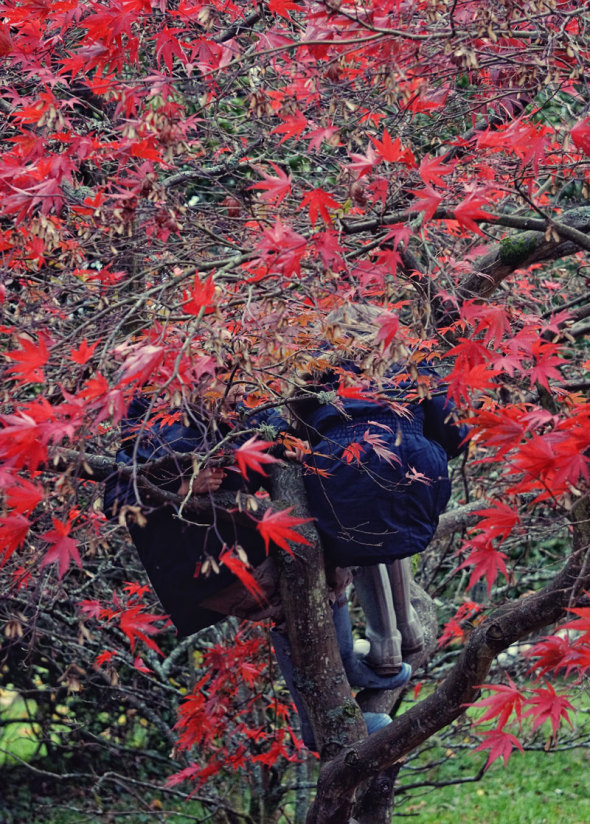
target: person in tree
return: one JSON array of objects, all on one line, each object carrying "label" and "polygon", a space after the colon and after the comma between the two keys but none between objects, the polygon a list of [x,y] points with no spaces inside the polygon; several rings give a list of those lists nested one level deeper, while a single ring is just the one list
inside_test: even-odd
[{"label": "person in tree", "polygon": [[[269,557],[255,521],[242,513],[217,509],[195,515],[177,511],[178,497],[240,491],[253,493],[268,483],[267,477],[251,472],[247,480],[231,468],[210,466],[195,473],[183,463],[182,456],[188,453],[205,454],[231,432],[230,427],[217,422],[204,407],[192,410],[188,421],[167,410],[158,410],[158,400],[142,394],[133,400],[122,423],[121,448],[115,457],[122,469],[111,476],[105,483],[104,510],[107,515],[126,524],[144,567],[161,602],[181,638],[214,624],[231,615],[254,621],[269,618],[280,626],[283,620],[278,583],[278,568],[273,558]],[[350,620],[347,611],[338,613],[337,634],[344,667],[351,685],[362,688],[391,689],[406,683],[411,675],[411,668],[406,664],[394,674],[380,675],[354,653]],[[278,660],[299,712],[303,742],[313,750],[315,746],[310,723],[294,687],[289,656],[285,654],[286,635],[277,629],[272,635]],[[263,602],[252,594],[233,572],[232,559],[254,566],[254,576],[265,597]],[[369,733],[391,722],[386,713],[364,713]],[[253,423],[273,425],[282,431],[288,426],[276,413],[268,412]],[[142,464],[158,467],[147,479],[140,471]],[[286,458],[299,459],[301,453],[281,450]]]},{"label": "person in tree", "polygon": [[[448,461],[458,456],[467,446],[468,426],[457,426],[454,406],[447,401],[445,387],[433,367],[415,365],[410,351],[401,343],[394,344],[389,358],[375,357],[378,322],[388,315],[373,305],[354,304],[335,311],[327,319],[327,327],[339,338],[339,351],[325,349],[315,354],[313,369],[306,371],[298,381],[297,398],[286,406],[291,429],[311,447],[305,459],[305,484],[309,508],[319,532],[328,568],[345,567],[354,570],[354,587],[366,617],[366,634],[371,646],[364,659],[379,674],[396,674],[406,656],[421,649],[423,642],[422,628],[410,601],[411,555],[422,552],[430,542],[451,495]],[[346,600],[341,597],[338,603],[343,609]]]},{"label": "person in tree", "polygon": [[[443,393],[421,398],[416,391],[416,381],[399,362],[391,365],[379,379],[366,377],[362,361],[374,343],[375,310],[355,307],[337,321],[353,341],[344,358],[319,351],[315,368],[300,379],[297,395],[284,405],[288,424],[274,411],[259,415],[252,423],[274,426],[277,436],[287,431],[299,436],[304,449],[286,451],[285,457],[302,460],[308,504],[321,537],[333,590],[333,616],[343,664],[351,686],[373,689],[393,689],[406,683],[412,673],[403,656],[421,645],[421,627],[409,601],[409,555],[422,551],[431,539],[450,494],[447,460],[459,453],[466,431],[454,423]],[[217,512],[210,518],[178,518],[172,505],[158,501],[154,506],[133,472],[110,478],[105,491],[105,509],[112,513],[135,513],[139,505],[144,510],[139,520],[129,520],[129,530],[157,594],[181,635],[188,635],[229,615],[256,620],[270,616],[280,625],[271,632],[276,656],[300,715],[303,741],[314,748],[313,734],[305,709],[295,686],[288,639],[281,618],[277,568],[272,557],[268,558],[260,534],[241,513]],[[263,476],[249,477],[247,482],[236,472],[212,466],[186,480],[178,456],[189,451],[204,455],[229,432],[200,409],[193,412],[190,420],[171,420],[153,415],[148,397],[134,399],[123,427],[123,443],[116,460],[130,467],[156,461],[159,467],[156,488],[186,495],[241,489],[252,492],[267,482]],[[342,575],[341,569],[356,570],[355,586],[366,616],[371,652],[363,657],[354,653],[350,620],[344,589],[351,576]],[[227,553],[245,554],[267,599],[263,607],[232,573]],[[391,721],[385,713],[365,713],[369,733]],[[424,369],[421,375],[433,378],[432,370]],[[218,574],[203,574],[210,567]]]}]

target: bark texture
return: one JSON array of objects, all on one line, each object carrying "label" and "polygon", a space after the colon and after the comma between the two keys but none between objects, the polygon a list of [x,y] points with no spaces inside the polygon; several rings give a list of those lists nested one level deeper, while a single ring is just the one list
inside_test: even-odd
[{"label": "bark texture", "polygon": [[[328,596],[322,548],[316,529],[311,522],[299,528],[310,545],[292,545],[293,555],[281,551],[277,556],[281,570],[281,596],[292,653],[296,683],[310,718],[318,751],[323,761],[333,757],[345,747],[367,736],[366,726],[360,708],[354,699],[340,658]],[[278,509],[293,506],[293,514],[299,517],[309,517],[306,505],[305,491],[299,466],[286,464],[273,467],[273,502]],[[340,819],[340,824],[348,820],[352,798],[352,792],[346,817]]]},{"label": "bark texture", "polygon": [[521,229],[517,234],[505,238],[495,244],[481,257],[474,262],[474,274],[462,284],[461,293],[462,298],[484,297],[489,296],[507,276],[517,269],[526,268],[537,262],[560,259],[589,246],[590,240],[587,235],[590,231],[590,207],[580,207],[563,213],[558,219],[510,218],[510,215],[492,222]]}]

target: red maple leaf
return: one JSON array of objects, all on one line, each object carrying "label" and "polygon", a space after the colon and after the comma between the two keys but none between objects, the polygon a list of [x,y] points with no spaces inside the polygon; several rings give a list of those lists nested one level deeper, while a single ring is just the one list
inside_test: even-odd
[{"label": "red maple leaf", "polygon": [[47,444],[59,442],[65,436],[71,437],[75,427],[79,423],[84,411],[82,406],[63,404],[68,409],[61,418],[59,408],[50,404],[45,397],[40,396],[38,400],[26,404],[18,415],[1,415],[0,421],[3,426],[0,429],[0,456],[9,463],[11,467],[18,468],[27,466],[34,470],[47,458]]},{"label": "red maple leaf", "polygon": [[506,454],[510,450],[518,446],[527,429],[527,423],[524,418],[525,412],[525,407],[521,405],[515,405],[507,409],[494,411],[479,411],[468,421],[474,432],[480,432],[485,437],[486,445],[499,447],[496,458]]},{"label": "red maple leaf", "polygon": [[50,545],[42,561],[41,567],[53,562],[57,563],[58,577],[60,580],[67,570],[72,560],[80,569],[82,565],[78,550],[78,544],[75,539],[68,537],[71,527],[71,521],[63,522],[56,518],[52,518],[54,528],[44,533],[39,537],[43,540],[47,541]]},{"label": "red maple leaf", "polygon": [[415,158],[411,150],[403,147],[398,136],[394,141],[384,127],[381,142],[371,136],[369,136],[378,153],[382,160],[389,162],[401,162],[410,167],[415,167],[416,163]]},{"label": "red maple leaf", "polygon": [[576,147],[587,155],[590,155],[590,118],[586,118],[586,119],[578,121],[575,126],[571,129],[570,134]]},{"label": "red maple leaf", "polygon": [[387,447],[385,440],[383,438],[367,429],[363,435],[363,440],[370,445],[377,456],[391,465],[401,465],[401,461],[398,455]]},{"label": "red maple leaf", "polygon": [[263,171],[261,171],[264,180],[256,183],[248,188],[251,189],[264,190],[261,199],[267,202],[279,205],[286,195],[290,194],[291,190],[292,177],[284,172],[281,168],[271,161],[269,161],[278,176],[274,177],[267,174]]},{"label": "red maple leaf", "polygon": [[219,559],[221,563],[231,571],[242,583],[246,588],[261,604],[265,601],[264,592],[257,580],[252,575],[249,570],[250,565],[239,556],[244,552],[239,554],[226,547],[224,547]]},{"label": "red maple leaf", "polygon": [[395,224],[390,224],[383,227],[388,230],[388,231],[383,240],[383,242],[393,238],[394,243],[393,248],[397,249],[400,243],[407,244],[412,235],[412,229],[408,224],[402,223],[397,223]]},{"label": "red maple leaf", "polygon": [[70,351],[72,360],[76,363],[81,364],[86,364],[93,354],[99,342],[99,340],[89,346],[86,338],[85,337],[77,349],[71,348]]},{"label": "red maple leaf", "polygon": [[105,650],[97,656],[95,660],[96,666],[101,667],[105,664],[110,664],[111,660],[118,654],[114,651]]},{"label": "red maple leaf", "polygon": [[273,227],[265,229],[258,240],[257,247],[263,255],[272,261],[273,266],[280,269],[285,277],[295,273],[299,274],[301,259],[306,252],[307,244],[306,238],[297,233],[289,226],[284,224],[277,218]]},{"label": "red maple leaf", "polygon": [[314,519],[296,517],[289,514],[292,510],[292,506],[284,510],[273,511],[269,508],[264,514],[262,520],[257,523],[257,528],[264,540],[267,554],[269,550],[269,542],[271,541],[289,553],[293,554],[288,542],[289,541],[306,545],[311,545],[309,541],[299,533],[294,530],[293,527],[310,521]]},{"label": "red maple leaf", "polygon": [[135,381],[142,384],[148,381],[162,361],[166,352],[163,347],[150,344],[143,344],[134,347],[132,351],[126,358],[123,364],[123,374],[120,383],[125,384]]},{"label": "red maple leaf", "polygon": [[490,751],[486,766],[486,770],[498,757],[503,757],[505,767],[512,752],[515,747],[524,753],[522,746],[516,737],[509,733],[496,729],[495,730],[479,733],[485,740],[474,749],[474,752],[489,749]]},{"label": "red maple leaf", "polygon": [[472,339],[460,338],[458,344],[449,351],[448,356],[455,358],[454,368],[461,372],[466,368],[470,369],[479,365],[488,363],[491,359],[491,355],[489,351],[483,343]]},{"label": "red maple leaf", "polygon": [[419,190],[408,190],[418,198],[417,202],[411,204],[412,209],[424,212],[424,223],[432,218],[440,204],[442,198],[431,186],[427,186],[423,189]]},{"label": "red maple leaf", "polygon": [[131,35],[131,27],[138,15],[138,10],[133,8],[132,4],[128,3],[126,4],[118,4],[111,8],[101,7],[100,11],[87,16],[80,25],[88,30],[89,35],[92,41],[100,41],[104,39],[110,42],[116,37],[122,34]]},{"label": "red maple leaf", "polygon": [[535,174],[538,174],[539,164],[543,158],[547,141],[547,133],[553,131],[550,127],[542,124],[526,123],[517,121],[508,129],[507,134],[511,133],[511,146],[513,150],[522,161],[521,169],[531,160]]},{"label": "red maple leaf", "polygon": [[426,474],[419,471],[413,466],[409,465],[408,471],[406,473],[405,477],[412,483],[422,483],[427,486],[431,485],[432,481]]},{"label": "red maple leaf", "polygon": [[354,442],[344,447],[341,458],[348,464],[350,464],[354,461],[358,465],[360,465],[360,457],[364,449],[361,444],[357,442]]},{"label": "red maple leaf", "polygon": [[468,705],[477,708],[487,707],[486,711],[473,723],[480,725],[498,717],[497,729],[502,730],[513,712],[520,725],[522,719],[525,700],[519,687],[508,676],[509,685],[482,684],[478,689],[490,690],[495,694]]},{"label": "red maple leaf", "polygon": [[79,606],[82,613],[90,618],[99,619],[103,611],[103,608],[99,600],[95,599],[88,599],[80,601],[77,605]]},{"label": "red maple leaf", "polygon": [[357,178],[359,179],[370,172],[377,164],[378,160],[373,148],[370,144],[367,148],[366,155],[363,155],[355,153],[350,154],[350,158],[354,161],[353,162],[344,167],[357,173]]},{"label": "red maple leaf", "polygon": [[379,327],[376,337],[377,342],[383,342],[384,348],[386,350],[398,334],[400,325],[398,316],[389,312],[384,312],[376,318],[376,323]]},{"label": "red maple leaf", "polygon": [[13,45],[10,35],[10,31],[8,26],[3,23],[0,27],[0,57],[4,57],[12,51]]},{"label": "red maple leaf", "polygon": [[344,269],[345,265],[342,248],[339,242],[338,235],[333,231],[329,229],[328,230],[316,233],[313,237],[311,241],[316,252],[319,256],[325,268],[335,271],[340,269]]},{"label": "red maple leaf", "polygon": [[301,11],[302,9],[300,5],[289,0],[269,0],[268,8],[271,13],[276,14],[286,19],[290,19],[289,11]]},{"label": "red maple leaf", "polygon": [[492,507],[486,509],[478,510],[476,514],[482,518],[475,528],[471,528],[470,532],[477,530],[486,534],[489,540],[498,537],[501,541],[505,540],[512,531],[520,522],[520,517],[518,513],[515,509],[500,501],[496,501]]},{"label": "red maple leaf", "polygon": [[167,615],[159,615],[146,612],[144,605],[133,605],[121,611],[119,619],[120,623],[120,628],[127,637],[130,643],[131,650],[134,651],[135,640],[141,640],[152,650],[163,656],[162,652],[156,643],[149,637],[161,631],[153,623],[159,620],[167,619]]},{"label": "red maple leaf", "polygon": [[445,165],[440,157],[431,158],[427,155],[422,160],[419,167],[419,173],[425,185],[434,184],[443,186],[447,185],[441,177],[448,175],[454,171],[454,165]]},{"label": "red maple leaf", "polygon": [[20,513],[24,513],[33,510],[44,497],[44,492],[43,488],[31,482],[24,478],[18,478],[18,480],[14,485],[8,486],[4,489],[4,493],[6,505]]},{"label": "red maple leaf", "polygon": [[205,315],[214,310],[212,302],[215,292],[215,284],[212,274],[206,280],[201,281],[197,273],[195,277],[190,293],[183,289],[183,301],[182,308],[185,313],[194,315],[198,315],[204,310]]},{"label": "red maple leaf", "polygon": [[385,208],[390,181],[387,177],[374,177],[372,181],[366,185],[365,192],[369,192],[374,196],[373,204],[375,207],[379,205],[381,209],[385,209]]},{"label": "red maple leaf", "polygon": [[536,479],[542,478],[546,476],[554,470],[558,457],[555,450],[556,440],[556,433],[544,433],[542,436],[534,435],[525,444],[521,445],[515,458],[515,464],[518,470],[526,472],[531,478]]},{"label": "red maple leaf", "polygon": [[355,384],[347,384],[340,382],[337,392],[340,397],[348,399],[365,400],[375,400],[375,392],[369,388],[371,387]]},{"label": "red maple leaf", "polygon": [[[506,333],[511,334],[511,326],[508,314],[506,308],[502,306],[488,305],[483,305],[473,301],[467,301],[461,308],[461,316],[465,318],[471,323],[475,325],[474,334],[475,335],[483,331],[484,335],[483,342],[486,346],[489,343],[499,343]],[[512,337],[509,344],[509,346],[512,341]]]},{"label": "red maple leaf", "polygon": [[481,605],[473,601],[467,600],[458,608],[455,614],[447,623],[438,641],[438,648],[443,647],[457,639],[463,639],[465,633],[461,623],[463,621],[468,621],[478,613],[481,609]]},{"label": "red maple leaf", "polygon": [[468,403],[472,395],[479,391],[496,389],[496,384],[492,379],[499,374],[499,370],[489,368],[487,364],[484,363],[473,366],[472,368],[461,367],[457,364],[448,378],[449,396],[460,403],[464,400]]},{"label": "red maple leaf", "polygon": [[464,543],[464,547],[472,547],[472,550],[466,560],[459,565],[458,569],[473,566],[471,576],[467,588],[470,589],[482,577],[486,578],[489,595],[493,584],[500,572],[509,580],[505,564],[506,554],[496,549],[486,535],[481,534]]},{"label": "red maple leaf", "polygon": [[[524,654],[528,658],[535,659],[530,671],[538,670],[539,677],[551,672],[557,675],[561,669],[566,678],[574,671],[584,674],[590,667],[590,645],[582,638],[578,639],[572,643],[568,632],[564,634],[545,637]],[[576,622],[572,622],[569,626],[576,626]]]},{"label": "red maple leaf", "polygon": [[154,671],[148,667],[140,656],[136,656],[133,663],[134,668],[143,673],[151,673]]},{"label": "red maple leaf", "polygon": [[20,514],[14,515],[5,515],[0,520],[0,552],[2,555],[0,562],[0,567],[4,566],[15,550],[22,545],[28,533],[30,522],[24,515]]},{"label": "red maple leaf", "polygon": [[271,132],[271,134],[282,134],[284,135],[279,142],[279,146],[288,139],[292,137],[299,137],[307,125],[307,119],[299,109],[295,114],[286,118],[282,124],[274,128]]},{"label": "red maple leaf", "polygon": [[316,188],[305,193],[299,208],[308,207],[310,221],[314,228],[319,213],[325,223],[331,226],[332,220],[327,209],[338,209],[342,206],[332,196],[321,188]]},{"label": "red maple leaf", "polygon": [[474,232],[479,235],[483,235],[483,233],[475,221],[479,219],[484,219],[489,218],[493,215],[480,208],[488,202],[484,197],[471,193],[454,209],[454,216],[461,226]]},{"label": "red maple leaf", "polygon": [[339,145],[338,138],[334,143],[333,136],[338,133],[338,128],[334,126],[326,126],[328,127],[316,129],[306,135],[306,139],[309,139],[308,153],[312,151],[319,151],[320,148],[323,141],[327,142],[331,145]]},{"label": "red maple leaf", "polygon": [[187,62],[187,58],[177,37],[178,34],[184,33],[184,29],[180,28],[170,28],[163,26],[159,32],[150,39],[156,40],[156,55],[158,66],[160,66],[162,59],[170,73],[173,69],[173,58],[177,57],[183,64]]},{"label": "red maple leaf", "polygon": [[531,388],[538,382],[547,389],[549,389],[548,378],[561,380],[561,376],[556,368],[567,362],[564,359],[555,354],[559,349],[558,345],[536,340],[532,347],[531,352],[535,360],[535,364],[530,371]]},{"label": "red maple leaf", "polygon": [[590,643],[590,608],[568,608],[568,611],[578,616],[578,618],[563,625],[560,629],[568,630],[572,630],[576,632],[583,633],[582,638],[585,642]]},{"label": "red maple leaf", "polygon": [[151,591],[150,586],[143,584],[143,585],[136,582],[124,582],[123,590],[131,596],[133,596],[141,600],[145,595]]},{"label": "red maple leaf", "polygon": [[546,721],[550,721],[552,729],[553,736],[555,736],[563,718],[572,729],[573,727],[569,717],[568,710],[574,710],[573,706],[565,696],[557,694],[551,684],[546,683],[545,687],[541,687],[533,690],[533,697],[527,700],[529,707],[523,715],[533,719],[532,731],[534,731]]},{"label": "red maple leaf", "polygon": [[278,459],[264,452],[274,445],[272,441],[257,440],[256,436],[252,436],[235,451],[235,459],[242,476],[247,479],[248,477],[247,470],[250,469],[265,476],[267,475],[263,468],[263,464],[269,464],[277,462]]},{"label": "red maple leaf", "polygon": [[7,373],[12,375],[21,383],[33,382],[38,383],[42,383],[45,379],[42,367],[49,361],[49,354],[44,338],[40,335],[38,343],[24,337],[19,339],[21,348],[16,350],[12,350],[5,353],[6,357],[15,362],[15,365],[8,368]]}]

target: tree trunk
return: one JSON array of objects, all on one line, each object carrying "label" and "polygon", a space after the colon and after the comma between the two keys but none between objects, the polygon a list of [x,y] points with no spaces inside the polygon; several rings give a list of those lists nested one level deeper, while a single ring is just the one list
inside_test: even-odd
[{"label": "tree trunk", "polygon": [[550,584],[539,591],[496,609],[470,636],[460,658],[444,681],[431,695],[412,707],[390,725],[356,745],[354,762],[341,754],[324,766],[320,774],[316,799],[310,811],[307,824],[324,824],[337,821],[338,795],[344,799],[341,809],[346,810],[346,801],[357,786],[394,765],[404,756],[461,715],[466,705],[477,700],[480,685],[484,682],[493,659],[511,644],[563,618],[567,608],[573,606],[590,584],[590,529],[588,502],[584,500],[573,511],[574,550],[563,569]]},{"label": "tree trunk", "polygon": [[[296,684],[311,721],[317,748],[323,761],[329,760],[346,747],[367,735],[365,723],[359,707],[353,697],[341,661],[328,599],[322,547],[315,528],[311,522],[301,528],[301,532],[311,544],[292,546],[292,555],[282,551],[277,555],[281,570],[281,595],[292,654]],[[277,465],[273,471],[273,500],[278,510],[293,505],[294,514],[300,517],[309,517],[300,466],[294,465]],[[339,817],[339,824],[344,824],[347,818]]]},{"label": "tree trunk", "polygon": [[362,799],[354,810],[356,824],[390,824],[394,814],[395,788],[395,782],[402,765],[400,761],[381,772],[371,781]]},{"label": "tree trunk", "polygon": [[[390,713],[395,703],[400,700],[403,689],[388,691],[362,690],[357,697],[359,703],[355,702],[342,666],[328,600],[322,548],[316,529],[309,522],[299,530],[310,542],[309,546],[292,546],[293,555],[282,552],[278,555],[281,572],[281,594],[292,653],[296,684],[310,717],[318,750],[324,763],[340,755],[353,771],[358,754],[355,744],[368,736],[359,705],[366,711]],[[394,785],[401,764],[389,765],[370,780],[355,807],[355,794],[362,785],[362,778],[352,786],[345,801],[338,789],[332,810],[329,799],[322,806],[322,813],[316,824],[346,824],[354,808],[354,820],[360,824],[387,824],[391,819],[393,809]],[[300,467],[294,465],[281,465],[273,468],[273,503],[279,510],[291,505],[297,517],[309,517]],[[425,634],[425,648],[411,658],[410,662],[415,669],[428,658],[436,645],[437,629],[436,614],[432,600],[417,584],[412,584],[412,602],[423,623]]]}]

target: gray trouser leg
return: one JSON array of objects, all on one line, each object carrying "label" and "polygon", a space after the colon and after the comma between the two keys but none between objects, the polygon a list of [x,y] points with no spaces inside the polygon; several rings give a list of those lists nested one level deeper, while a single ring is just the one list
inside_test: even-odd
[{"label": "gray trouser leg", "polygon": [[398,630],[401,634],[402,640],[402,652],[406,654],[419,651],[423,647],[424,639],[422,626],[418,616],[411,603],[410,596],[410,587],[412,578],[411,565],[411,559],[407,557],[393,562],[387,566]]},{"label": "gray trouser leg", "polygon": [[270,631],[276,658],[283,677],[296,707],[299,718],[302,740],[309,749],[315,750],[315,745],[312,725],[300,695],[294,683],[294,671],[291,654],[291,649],[289,640],[286,634],[281,633],[274,629]]},{"label": "gray trouser leg", "polygon": [[355,654],[351,623],[347,600],[345,596],[335,603],[332,608],[337,640],[341,658],[348,681],[351,686],[373,689],[390,690],[404,685],[409,679],[411,675],[411,666],[401,663],[395,673],[376,672],[371,665],[370,661],[364,656],[360,657]]},{"label": "gray trouser leg", "polygon": [[[400,664],[397,674],[389,673],[381,675],[373,670],[365,660],[360,660],[354,655],[352,630],[347,602],[343,599],[332,606],[334,624],[341,658],[348,680],[351,685],[380,690],[391,690],[403,686],[410,679],[412,670],[408,664]],[[283,677],[292,697],[299,716],[302,739],[308,748],[316,750],[313,729],[303,701],[295,683],[296,679],[288,636],[273,629],[271,635],[276,658]],[[390,723],[391,719],[386,713],[376,712],[363,712],[369,734]]]},{"label": "gray trouser leg", "polygon": [[366,618],[366,634],[371,646],[365,661],[379,674],[394,673],[400,668],[404,654],[417,651],[423,646],[423,631],[418,616],[410,602],[411,566],[411,558],[404,558],[390,563],[360,568],[355,575],[354,584],[362,608]]},{"label": "gray trouser leg", "polygon": [[399,670],[402,664],[402,639],[397,624],[392,594],[392,590],[387,568],[384,564],[360,567],[355,575],[354,582],[355,589],[366,619],[366,636],[370,643],[370,650],[365,660],[374,671],[380,674],[392,674]]}]

